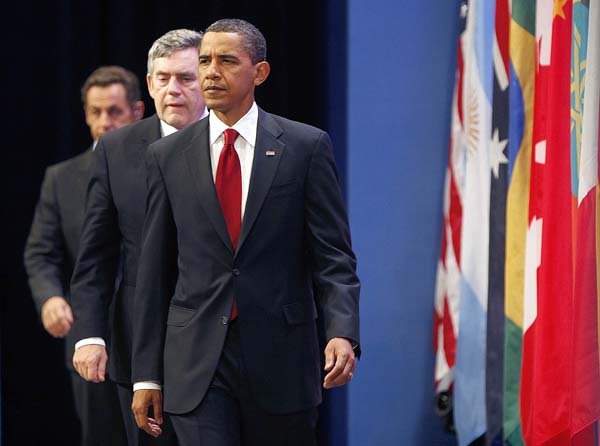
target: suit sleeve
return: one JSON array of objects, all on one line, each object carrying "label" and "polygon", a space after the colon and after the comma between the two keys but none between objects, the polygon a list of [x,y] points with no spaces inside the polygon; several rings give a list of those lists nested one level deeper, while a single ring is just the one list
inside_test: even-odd
[{"label": "suit sleeve", "polygon": [[29,284],[38,312],[47,299],[53,296],[65,296],[64,285],[65,281],[64,272],[65,257],[66,253],[65,244],[61,229],[61,219],[56,197],[54,169],[48,168],[45,174],[41,189],[40,198],[38,202],[24,252],[24,262],[29,281]]},{"label": "suit sleeve", "polygon": [[347,213],[342,197],[330,139],[326,133],[321,133],[316,143],[309,165],[306,181],[305,216],[317,304],[324,319],[326,341],[336,337],[348,338],[359,347],[360,343],[359,326],[359,300],[360,284],[356,272],[356,259],[352,250]]},{"label": "suit sleeve", "polygon": [[163,382],[163,353],[166,331],[166,321],[176,275],[177,259],[177,235],[171,207],[163,177],[151,146],[147,153],[147,201],[141,252],[137,277],[134,307],[132,361],[132,379],[134,383],[145,381]]},{"label": "suit sleeve", "polygon": [[90,179],[86,195],[86,210],[80,239],[79,250],[71,282],[71,301],[75,318],[73,329],[75,339],[99,337],[107,340],[108,330],[109,306],[113,296],[120,251],[120,235],[117,212],[112,198],[108,168],[106,148],[101,139],[95,150]]}]

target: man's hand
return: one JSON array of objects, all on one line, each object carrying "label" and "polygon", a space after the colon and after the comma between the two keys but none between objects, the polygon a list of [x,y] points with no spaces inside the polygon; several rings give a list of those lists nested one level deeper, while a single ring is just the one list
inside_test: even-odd
[{"label": "man's hand", "polygon": [[[162,390],[151,390],[141,389],[135,391],[131,408],[136,420],[138,427],[150,435],[157,437],[163,432],[160,426],[163,422],[162,413]],[[148,412],[150,407],[152,406],[153,418],[148,417]]]},{"label": "man's hand", "polygon": [[73,317],[70,305],[67,302],[63,297],[57,296],[52,296],[45,301],[41,309],[41,317],[44,328],[48,333],[54,337],[64,337],[69,331],[73,323]]},{"label": "man's hand", "polygon": [[324,388],[329,389],[347,384],[352,378],[356,363],[354,352],[350,341],[344,338],[332,338],[328,343],[325,349],[325,365],[324,370],[329,373],[325,376],[323,386]]},{"label": "man's hand", "polygon": [[104,382],[107,359],[108,359],[105,347],[101,345],[93,344],[85,345],[75,350],[73,357],[73,364],[75,369],[81,377],[88,381],[97,382]]}]

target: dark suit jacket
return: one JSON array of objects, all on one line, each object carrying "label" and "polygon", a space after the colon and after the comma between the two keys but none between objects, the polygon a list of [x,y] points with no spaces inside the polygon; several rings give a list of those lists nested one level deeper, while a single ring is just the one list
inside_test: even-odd
[{"label": "dark suit jacket", "polygon": [[145,210],[146,182],[145,153],[148,145],[160,138],[160,122],[156,115],[111,132],[101,138],[96,147],[87,194],[86,209],[80,243],[80,248],[71,283],[72,299],[75,321],[73,332],[77,340],[92,337],[110,338],[108,372],[112,380],[124,383],[130,383],[131,317],[136,280],[141,234]]},{"label": "dark suit jacket", "polygon": [[[93,154],[89,149],[83,154],[47,168],[41,189],[40,198],[36,208],[29,236],[26,243],[24,254],[25,267],[29,278],[29,283],[38,312],[49,297],[62,296],[68,301],[70,294],[69,283],[77,253],[84,211],[86,185],[89,178],[89,168]],[[75,341],[71,331],[66,338],[66,363],[68,368],[73,369],[71,358]]]},{"label": "dark suit jacket", "polygon": [[233,297],[237,300],[242,353],[253,396],[265,410],[275,413],[293,412],[317,405],[321,399],[321,375],[316,320],[318,313],[324,318],[326,338],[343,337],[359,342],[358,298],[359,288],[346,213],[340,190],[329,137],[321,130],[266,113],[260,110],[250,187],[237,252],[233,250],[218,200],[211,171],[208,118],[152,145],[148,152],[148,202],[136,297],[133,373],[134,382],[156,380],[164,383],[164,407],[167,412],[182,413],[190,411],[201,401],[213,376],[224,343]]}]

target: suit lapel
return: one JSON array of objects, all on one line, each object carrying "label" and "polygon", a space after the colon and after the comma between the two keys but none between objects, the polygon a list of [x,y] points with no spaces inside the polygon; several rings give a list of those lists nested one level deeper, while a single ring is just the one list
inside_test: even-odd
[{"label": "suit lapel", "polygon": [[149,131],[144,133],[147,137],[147,144],[151,144],[161,138],[160,120],[156,114],[151,117],[149,124]]},{"label": "suit lapel", "polygon": [[137,159],[144,161],[145,152],[149,145],[155,142],[161,138],[160,120],[156,114],[149,118],[148,117],[143,127],[139,128],[136,151],[143,153],[138,153]]},{"label": "suit lapel", "polygon": [[249,189],[236,256],[241,249],[250,232],[272,183],[285,147],[285,144],[277,139],[282,134],[282,129],[270,115],[259,109],[256,145],[255,144],[253,163]]},{"label": "suit lapel", "polygon": [[217,196],[212,174],[210,155],[210,150],[208,124],[208,118],[199,122],[188,147],[185,151],[186,160],[195,185],[197,189],[200,202],[217,233],[227,248],[233,253],[233,249],[226,225]]}]

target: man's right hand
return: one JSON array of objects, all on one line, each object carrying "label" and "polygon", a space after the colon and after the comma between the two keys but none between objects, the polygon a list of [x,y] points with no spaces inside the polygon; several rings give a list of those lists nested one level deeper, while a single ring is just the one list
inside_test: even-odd
[{"label": "man's right hand", "polygon": [[95,382],[101,382],[105,381],[105,377],[106,365],[108,357],[104,346],[95,344],[88,345],[85,345],[75,350],[73,357],[73,364],[75,369],[81,377],[88,381]]},{"label": "man's right hand", "polygon": [[[131,408],[136,420],[138,427],[154,437],[158,437],[162,432],[160,426],[163,422],[162,413],[162,390],[153,390],[141,389],[135,391],[134,394]],[[153,418],[148,417],[149,409],[152,406]]]},{"label": "man's right hand", "polygon": [[67,335],[73,323],[73,317],[70,305],[67,302],[63,297],[57,296],[52,296],[45,301],[41,309],[41,317],[44,328],[48,333],[54,337],[63,337]]}]

